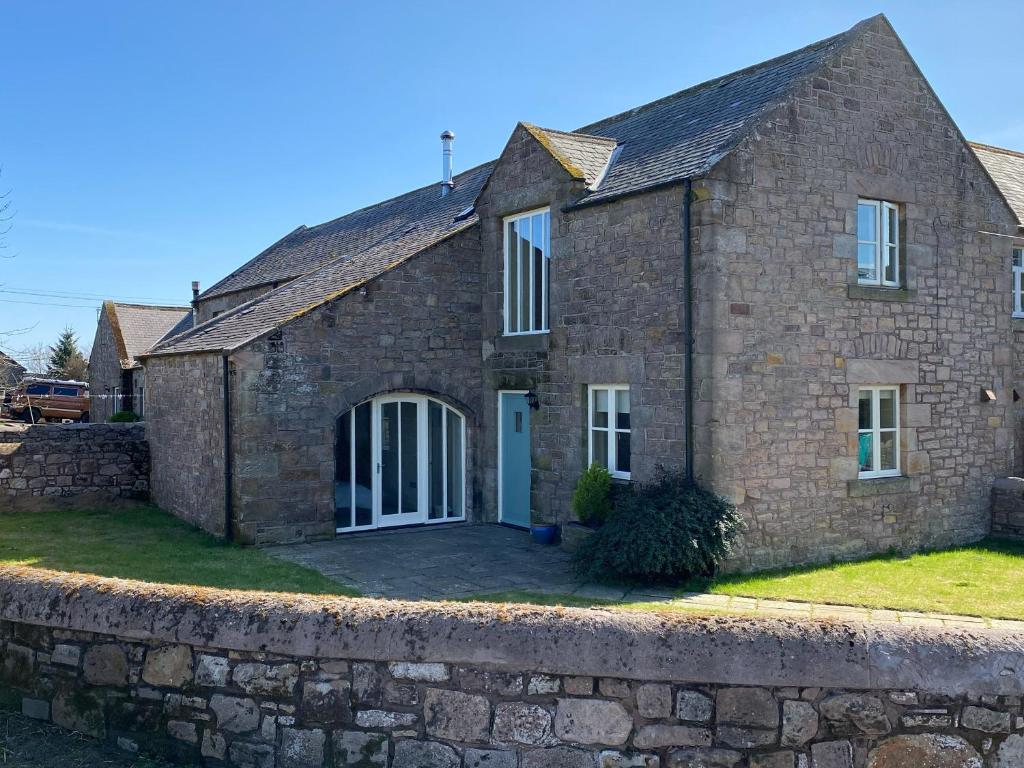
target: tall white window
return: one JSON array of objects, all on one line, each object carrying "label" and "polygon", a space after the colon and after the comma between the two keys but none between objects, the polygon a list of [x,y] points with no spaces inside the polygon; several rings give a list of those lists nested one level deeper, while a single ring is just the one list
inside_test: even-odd
[{"label": "tall white window", "polygon": [[630,415],[630,394],[628,385],[594,385],[589,388],[589,465],[596,463],[608,469],[614,478],[631,479]]},{"label": "tall white window", "polygon": [[900,287],[899,209],[897,205],[883,201],[862,199],[858,202],[857,225],[858,251],[858,284],[890,287]]},{"label": "tall white window", "polygon": [[1024,249],[1020,248],[1013,248],[1012,268],[1013,312],[1014,316],[1024,317],[1024,284],[1022,284],[1022,275],[1024,275]]},{"label": "tall white window", "polygon": [[544,209],[504,218],[504,302],[505,334],[509,335],[547,332],[549,328],[548,311],[548,291],[550,248],[550,210]]},{"label": "tall white window", "polygon": [[900,474],[899,416],[899,388],[894,386],[860,387],[859,394],[859,424],[858,445],[859,477],[870,478],[896,476]]}]

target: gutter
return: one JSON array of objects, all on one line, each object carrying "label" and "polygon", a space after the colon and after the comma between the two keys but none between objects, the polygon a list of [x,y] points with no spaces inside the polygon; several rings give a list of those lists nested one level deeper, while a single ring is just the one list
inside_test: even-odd
[{"label": "gutter", "polygon": [[224,530],[225,540],[230,543],[233,539],[233,520],[232,499],[233,495],[232,482],[233,473],[231,443],[231,430],[230,375],[229,353],[225,351],[222,355],[223,371],[223,428],[224,450]]},{"label": "gutter", "polygon": [[693,363],[694,353],[693,282],[692,248],[691,243],[691,214],[692,180],[686,177],[683,188],[684,194],[682,215],[683,263],[684,285],[684,355],[685,379],[685,476],[688,483],[694,483],[694,386]]}]

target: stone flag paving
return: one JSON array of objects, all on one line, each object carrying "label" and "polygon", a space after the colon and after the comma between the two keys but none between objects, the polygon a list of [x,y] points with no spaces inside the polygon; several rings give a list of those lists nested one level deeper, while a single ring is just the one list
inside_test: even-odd
[{"label": "stone flag paving", "polygon": [[329,541],[269,547],[267,553],[313,569],[360,592],[364,596],[418,600],[455,600],[513,591],[557,595],[613,603],[650,603],[652,609],[664,608],[792,618],[894,623],[940,627],[989,627],[1024,632],[1024,622],[955,615],[752,598],[703,593],[682,593],[670,588],[624,588],[584,582],[574,575],[570,555],[559,548],[533,544],[528,531],[492,524],[457,524],[421,528],[345,535]]}]

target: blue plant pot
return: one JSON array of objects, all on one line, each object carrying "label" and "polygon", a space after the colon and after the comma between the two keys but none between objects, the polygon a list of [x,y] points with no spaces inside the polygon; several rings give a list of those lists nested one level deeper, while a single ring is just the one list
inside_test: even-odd
[{"label": "blue plant pot", "polygon": [[547,546],[557,544],[559,529],[558,524],[542,524],[540,525],[531,525],[531,534],[534,541],[539,544]]}]

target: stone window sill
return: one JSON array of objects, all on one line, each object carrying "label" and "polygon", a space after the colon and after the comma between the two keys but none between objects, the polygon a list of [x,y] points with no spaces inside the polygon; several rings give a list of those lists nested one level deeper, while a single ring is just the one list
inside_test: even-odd
[{"label": "stone window sill", "polygon": [[497,352],[545,352],[549,350],[550,342],[550,332],[532,334],[502,335],[496,337],[495,348]]},{"label": "stone window sill", "polygon": [[916,492],[913,479],[906,476],[889,477],[851,480],[847,482],[848,497],[855,498],[861,498],[887,495],[906,494]]},{"label": "stone window sill", "polygon": [[893,302],[906,302],[915,300],[917,295],[917,289],[901,288],[894,288],[849,284],[848,289],[848,298],[853,299]]}]

